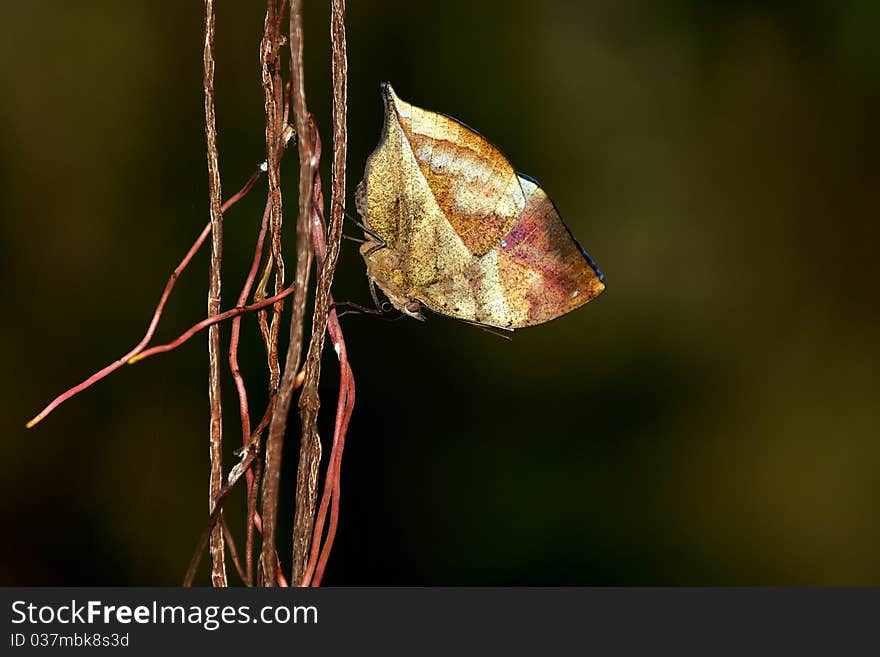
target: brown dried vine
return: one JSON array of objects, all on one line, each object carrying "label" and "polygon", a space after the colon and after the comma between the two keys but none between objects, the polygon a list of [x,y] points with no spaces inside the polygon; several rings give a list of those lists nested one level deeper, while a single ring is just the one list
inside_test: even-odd
[{"label": "brown dried vine", "polygon": [[[285,387],[290,377],[289,367],[285,364],[283,381],[278,363],[277,348],[277,315],[272,321],[270,337],[273,351],[269,358],[274,361],[270,386],[276,394],[270,422],[265,452],[265,462],[262,486],[262,524],[263,542],[260,559],[262,576],[261,580],[266,585],[270,585],[276,580],[270,575],[278,569],[276,546],[277,507],[280,485],[282,454],[286,416],[285,397],[293,392]],[[262,73],[266,113],[266,138],[267,148],[270,152],[276,147],[277,123],[277,95],[280,91],[280,63],[279,52],[281,42],[280,25],[281,17],[275,0],[268,0],[261,51]],[[272,238],[272,257],[280,271],[276,275],[276,288],[283,273],[283,263],[280,259],[281,198],[276,175],[276,188],[270,183],[270,193],[273,201]],[[302,143],[302,134],[297,129],[298,143]],[[269,166],[270,172],[275,164],[270,158]],[[294,113],[296,113],[296,102],[294,89]]]},{"label": "brown dried vine", "polygon": [[[211,246],[210,279],[208,297],[208,318],[218,315],[221,301],[222,232],[221,183],[218,160],[214,91],[214,61],[215,13],[213,0],[205,0],[205,34],[203,55],[204,77],[205,132],[206,136],[211,224]],[[208,342],[209,354],[209,401],[211,414],[210,425],[210,453],[209,512],[213,514],[215,505],[223,485],[222,446],[222,413],[220,383],[220,360],[219,327],[215,324],[209,328]],[[211,533],[210,548],[212,563],[212,582],[214,586],[226,586],[227,582],[224,553],[224,539],[221,527],[215,526]]]},{"label": "brown dried vine", "polygon": [[[348,426],[355,402],[355,386],[353,373],[348,362],[346,345],[336,311],[333,305],[333,297],[329,295],[330,307],[327,326],[340,366],[340,384],[335,425],[330,457],[328,461],[321,501],[314,526],[308,563],[302,578],[299,582],[301,586],[319,586],[335,537],[338,520],[341,482],[341,460]],[[323,200],[320,177],[316,175],[314,183],[314,200],[311,225],[311,243],[318,262],[322,265],[327,254],[326,228],[323,221]],[[312,131],[315,139],[314,152],[318,157],[321,150],[320,138],[316,131]],[[330,507],[330,521],[326,538],[321,543],[328,507]]]},{"label": "brown dried vine", "polygon": [[[331,170],[331,207],[325,253],[318,242],[323,239],[322,206],[313,212],[312,235],[313,248],[323,261],[319,278],[317,295],[326,303],[321,309],[326,313],[332,301],[330,290],[341,246],[346,192],[347,128],[347,48],[345,28],[345,0],[331,0],[331,25],[333,101],[332,107],[333,123],[333,158]],[[319,585],[334,541],[339,507],[342,450],[354,403],[354,378],[348,363],[346,347],[334,308],[324,315],[340,364],[340,386],[334,437],[325,480],[319,519],[314,531],[312,550],[314,556],[323,526],[322,513],[326,511],[326,503],[332,498],[331,523],[318,561],[313,581],[309,582],[314,562],[313,558],[301,583]],[[320,358],[317,359],[313,393],[306,388],[309,378],[307,370],[301,399],[306,398],[305,406],[315,402],[315,414],[309,418],[312,423],[308,431],[316,430],[317,408],[317,381],[319,376]],[[304,438],[308,435],[303,414]],[[316,299],[315,314],[319,312],[318,298]]]},{"label": "brown dried vine", "polygon": [[[297,241],[298,259],[297,280],[308,280],[310,261],[300,270],[301,254],[307,252],[311,255],[309,239],[310,231],[313,181],[318,163],[313,152],[313,132],[306,100],[303,55],[304,46],[302,0],[292,0],[290,20],[292,101],[297,131],[300,136],[299,145],[300,172],[297,229]],[[295,512],[293,534],[292,581],[299,582],[305,569],[317,495],[317,468],[312,466],[320,461],[320,442],[315,442],[302,435],[297,473]],[[270,432],[284,432],[292,397],[293,380],[301,366],[304,334],[305,294],[303,294],[291,325],[291,339],[286,361],[285,375],[279,395],[278,407]]]},{"label": "brown dried vine", "polygon": [[[215,1],[205,0],[203,81],[210,220],[168,280],[143,339],[125,355],[51,401],[27,426],[34,426],[65,401],[124,365],[175,348],[203,329],[208,327],[210,431],[210,516],[184,582],[191,585],[206,546],[211,556],[211,579],[213,586],[227,586],[225,547],[243,583],[254,585],[254,531],[262,533],[258,578],[259,584],[287,586],[276,548],[277,518],[282,450],[288,415],[296,390],[303,386],[299,405],[303,429],[297,479],[291,580],[296,585],[319,586],[333,543],[339,515],[341,457],[355,396],[354,380],[330,290],[340,250],[346,185],[345,172],[347,141],[347,67],[344,0],[331,0],[331,26],[333,89],[333,150],[330,218],[326,228],[323,219],[323,196],[318,168],[321,148],[319,135],[307,107],[304,82],[302,0],[293,0],[290,10],[291,82],[285,90],[280,54],[284,41],[281,28],[287,0],[268,0],[260,52],[265,111],[266,160],[240,191],[222,205],[214,94]],[[267,172],[268,193],[252,262],[234,308],[221,313],[222,224],[225,212],[251,189],[262,172]],[[210,234],[211,254],[207,316],[172,342],[147,348],[176,281]],[[256,428],[252,430],[246,384],[237,364],[241,316],[258,311],[269,368],[269,404]],[[285,288],[281,238],[282,208],[280,165],[285,146],[295,131],[287,123],[289,110],[294,112],[299,159],[299,185],[295,280]],[[224,481],[222,459],[222,409],[220,401],[219,322],[233,318],[228,361],[238,395],[242,434],[241,456]],[[333,438],[319,509],[317,505],[321,443],[317,426],[320,361],[325,333],[329,333],[340,363],[340,382]],[[223,504],[240,480],[247,481],[247,537],[243,563],[223,514]],[[278,357],[278,337],[283,299],[293,294],[290,341],[282,370]],[[307,289],[313,259],[319,265],[307,356],[303,359]],[[274,295],[266,295],[266,288],[274,272]],[[265,310],[272,305],[272,320],[268,323]],[[262,494],[261,514],[257,512],[259,490]],[[246,303],[256,282],[252,304]],[[268,427],[265,447],[260,438]],[[261,260],[264,271],[257,281]]]}]

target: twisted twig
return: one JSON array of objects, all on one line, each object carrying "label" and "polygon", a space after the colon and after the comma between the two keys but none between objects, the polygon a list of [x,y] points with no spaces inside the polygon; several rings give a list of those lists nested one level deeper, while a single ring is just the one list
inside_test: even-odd
[{"label": "twisted twig", "polygon": [[[221,298],[222,235],[221,186],[218,159],[214,93],[214,61],[213,57],[215,26],[214,0],[205,0],[205,35],[203,55],[204,74],[203,78],[208,171],[211,225],[211,254],[208,302],[208,317],[218,315]],[[219,328],[214,324],[209,330],[208,338],[209,358],[209,400],[211,413],[210,426],[210,451],[209,512],[214,513],[215,502],[222,487],[222,414],[220,380],[220,359]],[[215,526],[211,534],[210,549],[212,561],[212,582],[214,586],[227,586],[224,553],[224,540],[221,526]]]}]

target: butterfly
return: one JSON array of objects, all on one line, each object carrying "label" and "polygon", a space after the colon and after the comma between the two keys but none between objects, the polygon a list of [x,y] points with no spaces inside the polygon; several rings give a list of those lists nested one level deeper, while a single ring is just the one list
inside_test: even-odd
[{"label": "butterfly", "polygon": [[411,105],[398,97],[389,83],[383,83],[384,123],[380,143],[369,157],[356,196],[357,211],[363,220],[366,240],[361,249],[375,302],[377,285],[398,311],[422,320],[421,308],[479,325],[512,330],[547,322],[589,302],[604,290],[603,275],[563,222],[553,202],[535,180],[515,171],[502,152],[477,132],[451,117]]}]

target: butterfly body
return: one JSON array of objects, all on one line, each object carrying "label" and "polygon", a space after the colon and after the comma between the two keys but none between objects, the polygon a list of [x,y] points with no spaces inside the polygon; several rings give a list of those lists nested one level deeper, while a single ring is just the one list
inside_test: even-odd
[{"label": "butterfly body", "polygon": [[401,100],[387,83],[382,87],[386,113],[381,142],[368,160],[363,182],[358,186],[357,207],[367,227],[384,242],[370,236],[361,248],[369,276],[398,310],[419,319],[421,305],[436,313],[487,326],[514,329],[549,321],[593,299],[604,289],[601,274],[565,226],[551,200],[533,180],[515,172],[503,154],[479,134],[450,117],[418,108]]}]

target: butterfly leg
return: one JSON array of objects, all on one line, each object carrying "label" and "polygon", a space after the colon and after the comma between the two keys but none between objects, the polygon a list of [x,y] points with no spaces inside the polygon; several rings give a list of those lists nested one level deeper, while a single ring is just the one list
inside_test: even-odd
[{"label": "butterfly leg", "polygon": [[372,279],[368,277],[368,285],[370,292],[374,305],[377,310],[381,310],[384,306],[379,302],[375,283]]},{"label": "butterfly leg", "polygon": [[359,314],[380,315],[384,314],[382,309],[374,309],[363,306],[354,302],[346,301],[341,301],[337,302],[334,302],[331,307],[335,309],[343,308],[343,307],[352,309],[339,314],[340,317],[346,314]]},{"label": "butterfly leg", "polygon": [[387,241],[370,229],[346,211],[343,206],[344,216],[377,242],[375,246],[368,250],[365,256],[369,255],[383,248],[387,247]]},{"label": "butterfly leg", "polygon": [[362,254],[365,259],[377,251],[386,248],[387,244],[383,239],[382,242],[375,245]]},{"label": "butterfly leg", "polygon": [[345,301],[335,302],[331,307],[335,309],[346,307],[351,309],[342,312],[338,314],[340,318],[348,314],[362,314],[380,316],[389,321],[395,321],[401,317],[391,318],[386,317],[386,314],[394,310],[393,306],[387,301],[383,303],[378,307],[374,309],[363,306],[354,302]]}]

